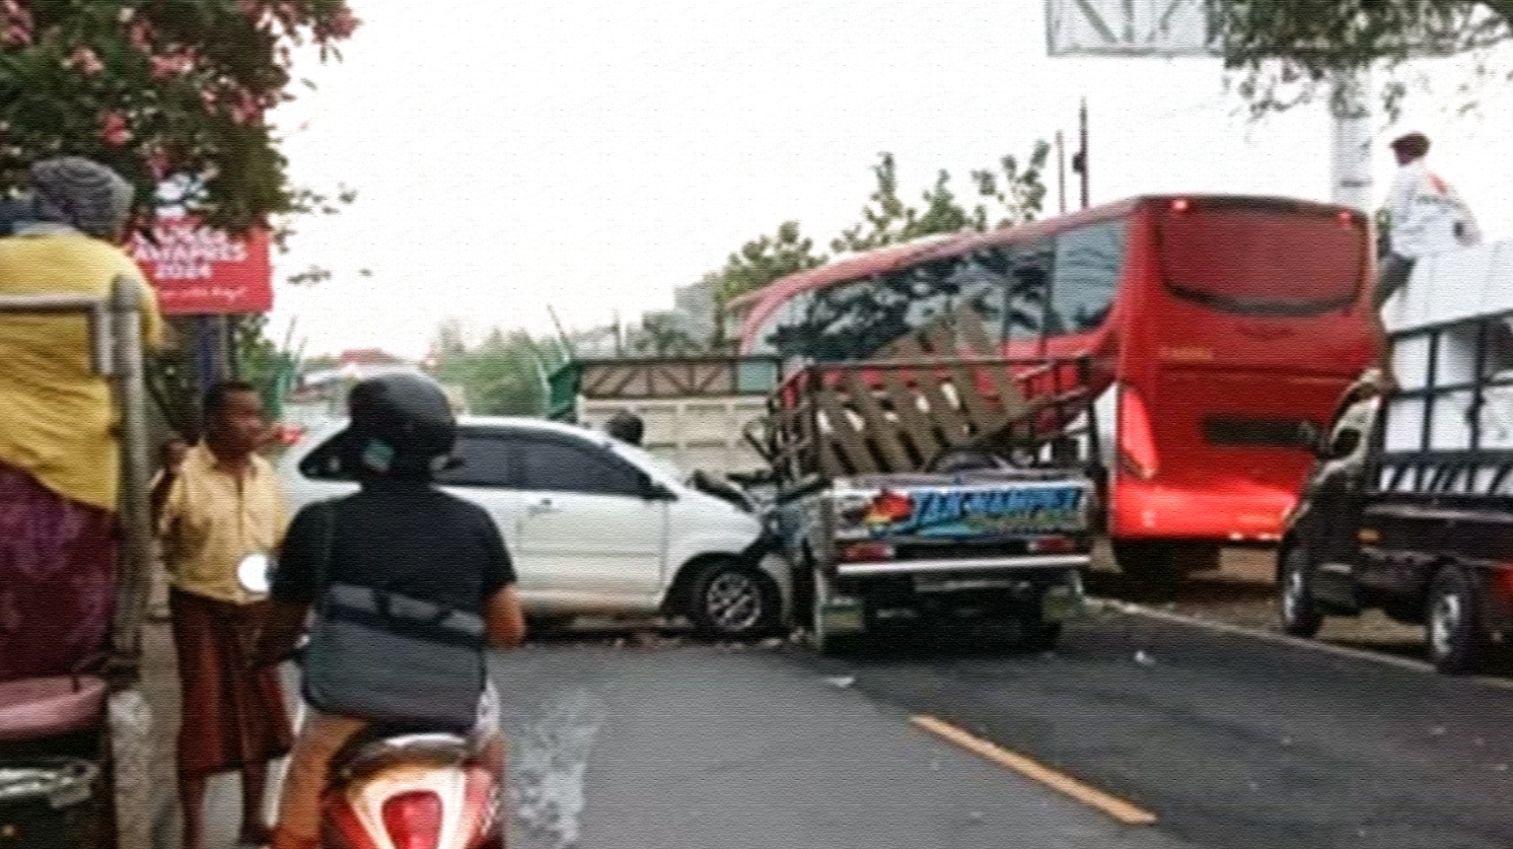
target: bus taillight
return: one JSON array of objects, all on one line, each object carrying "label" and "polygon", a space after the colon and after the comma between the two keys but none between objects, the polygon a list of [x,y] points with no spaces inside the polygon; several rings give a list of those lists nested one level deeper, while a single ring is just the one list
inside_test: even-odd
[{"label": "bus taillight", "polygon": [[1148,480],[1156,474],[1158,463],[1157,450],[1148,412],[1142,397],[1133,387],[1120,386],[1118,417],[1118,455],[1120,464],[1126,472],[1142,480]]}]

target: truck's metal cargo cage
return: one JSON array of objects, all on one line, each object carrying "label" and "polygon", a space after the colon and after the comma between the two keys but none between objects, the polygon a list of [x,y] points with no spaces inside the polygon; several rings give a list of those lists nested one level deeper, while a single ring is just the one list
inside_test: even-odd
[{"label": "truck's metal cargo cage", "polygon": [[1496,314],[1461,317],[1396,331],[1391,338],[1393,369],[1400,386],[1387,405],[1377,437],[1377,466],[1372,477],[1381,491],[1513,496],[1513,310]]}]

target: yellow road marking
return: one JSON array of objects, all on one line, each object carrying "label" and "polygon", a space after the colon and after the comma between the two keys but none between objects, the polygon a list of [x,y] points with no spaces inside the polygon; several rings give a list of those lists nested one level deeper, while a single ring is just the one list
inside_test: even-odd
[{"label": "yellow road marking", "polygon": [[1155,815],[1018,754],[976,736],[932,716],[920,715],[911,719],[912,724],[971,752],[1048,786],[1093,808],[1126,825],[1153,825],[1157,820]]}]

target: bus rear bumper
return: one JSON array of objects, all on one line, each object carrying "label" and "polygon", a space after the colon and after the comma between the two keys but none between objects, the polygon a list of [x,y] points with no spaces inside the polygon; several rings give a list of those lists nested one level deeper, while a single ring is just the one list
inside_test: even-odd
[{"label": "bus rear bumper", "polygon": [[1110,535],[1120,539],[1171,539],[1211,541],[1227,545],[1272,545],[1280,540],[1286,519],[1297,499],[1296,494],[1275,489],[1252,486],[1219,492],[1154,485],[1131,485],[1121,479],[1111,497]]}]

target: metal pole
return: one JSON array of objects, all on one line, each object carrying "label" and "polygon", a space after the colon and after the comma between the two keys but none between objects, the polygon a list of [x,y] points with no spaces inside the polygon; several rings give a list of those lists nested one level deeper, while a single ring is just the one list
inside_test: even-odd
[{"label": "metal pole", "polygon": [[240,316],[217,316],[217,322],[220,329],[221,349],[223,353],[223,374],[234,380],[240,380],[242,376],[240,359],[238,355],[237,330]]},{"label": "metal pole", "polygon": [[119,512],[125,537],[113,640],[118,662],[127,661],[133,677],[140,648],[140,633],[150,588],[153,557],[152,532],[149,508],[150,465],[147,411],[148,399],[145,385],[141,342],[143,298],[138,283],[130,278],[118,277],[111,292],[109,329],[112,345],[111,379],[114,385],[121,423],[120,429],[122,484]]},{"label": "metal pole", "polygon": [[1081,177],[1081,208],[1086,209],[1090,204],[1089,142],[1088,111],[1085,97],[1081,102],[1079,113],[1079,133],[1080,137],[1079,170]]},{"label": "metal pole", "polygon": [[142,333],[143,290],[138,280],[119,275],[112,283],[107,321],[102,323],[112,346],[111,378],[120,418],[121,491],[118,502],[123,541],[113,635],[112,691],[106,706],[113,767],[113,800],[117,845],[123,848],[149,845],[154,823],[150,811],[153,788],[148,778],[152,754],[152,710],[139,685],[142,628],[151,589],[154,554],[149,500],[150,472],[147,389],[145,384]]},{"label": "metal pole", "polygon": [[196,386],[196,404],[217,380],[217,364],[215,330],[212,321],[212,316],[200,315],[194,317],[197,355]]},{"label": "metal pole", "polygon": [[1333,78],[1330,105],[1332,154],[1331,167],[1331,202],[1368,212],[1372,202],[1370,79],[1369,71],[1341,72]]}]

